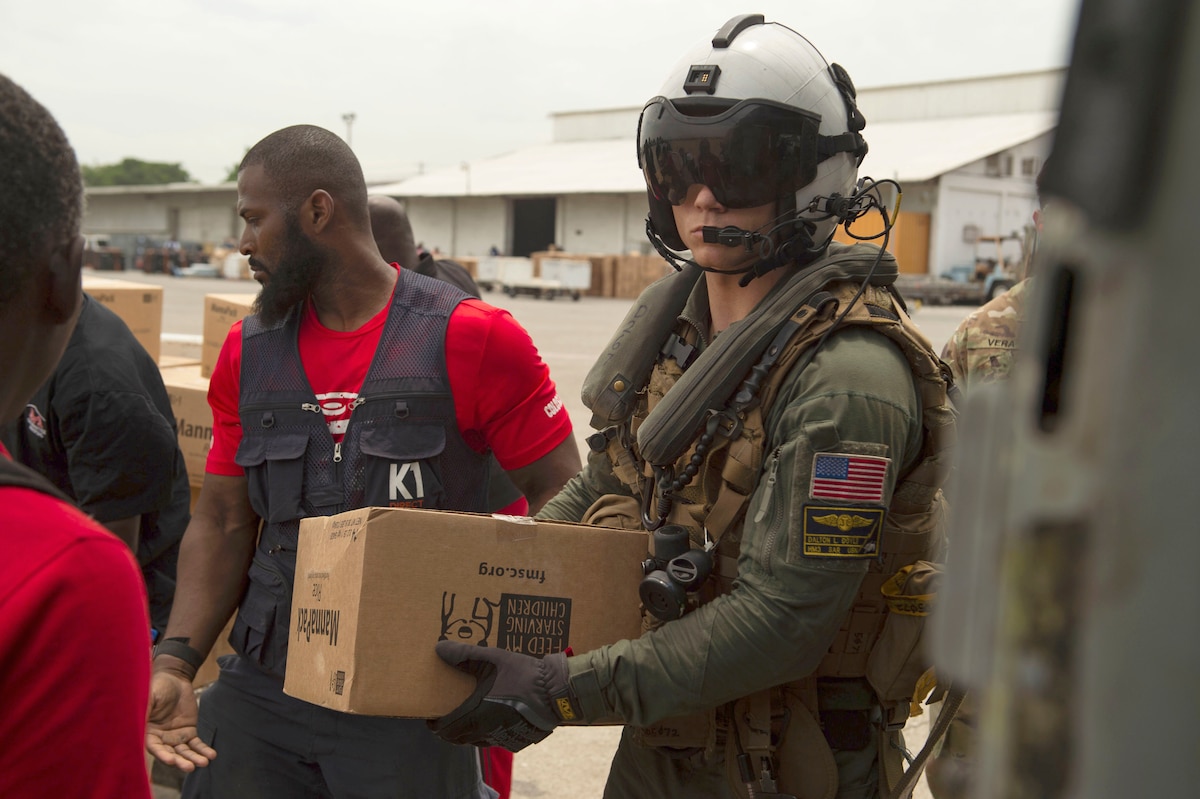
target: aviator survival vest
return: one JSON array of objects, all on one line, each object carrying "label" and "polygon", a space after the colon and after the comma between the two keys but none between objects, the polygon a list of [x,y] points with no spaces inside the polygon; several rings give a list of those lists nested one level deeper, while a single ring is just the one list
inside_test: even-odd
[{"label": "aviator survival vest", "polygon": [[458,430],[445,359],[445,332],[451,312],[467,295],[455,287],[406,270],[400,270],[379,345],[356,399],[343,441],[335,444],[301,363],[297,342],[303,307],[297,306],[276,326],[264,327],[256,314],[243,320],[239,412],[243,435],[234,460],[246,471],[250,503],[264,524],[248,575],[249,582],[229,640],[235,650],[281,677],[284,672],[300,519],[372,506],[414,507],[479,512],[487,510],[487,456],[471,449]]},{"label": "aviator survival vest", "polygon": [[[710,421],[736,416],[732,424],[709,424],[717,435],[701,436],[672,464],[651,464],[640,455],[646,442],[638,430],[694,360],[695,330],[689,324],[674,330],[656,359],[629,421],[595,436],[588,443],[604,446],[617,476],[635,496],[643,496],[642,519],[652,514],[653,483],[691,466],[695,477],[685,485],[671,487],[674,500],[664,521],[689,528],[693,547],[703,547],[705,531],[716,544],[713,576],[693,599],[698,605],[732,589],[747,504],[764,468],[765,420],[777,392],[792,370],[835,325],[865,325],[883,334],[900,349],[912,369],[922,408],[923,438],[919,460],[898,477],[880,539],[880,557],[872,560],[849,613],[814,675],[701,715],[665,721],[640,736],[647,745],[685,741],[711,748],[717,729],[738,723],[740,744],[754,755],[772,758],[797,796],[824,795],[830,783],[816,778],[819,763],[832,770],[832,758],[819,732],[802,742],[783,743],[787,755],[780,757],[777,735],[760,733],[777,727],[784,705],[801,704],[813,720],[819,718],[818,691],[820,678],[866,678],[885,717],[880,724],[886,732],[904,725],[917,681],[926,666],[916,649],[926,607],[906,616],[912,592],[925,592],[934,578],[922,562],[942,557],[945,537],[941,486],[947,476],[954,433],[954,412],[948,397],[949,372],[887,287],[888,278],[863,286],[860,280],[834,280],[802,301],[772,343],[769,370],[761,368],[753,402],[743,402],[729,415],[729,397],[709,397]],[[805,270],[816,269],[837,258],[864,257],[863,245],[847,250],[838,249]],[[896,630],[884,630],[890,616],[901,620],[898,643]],[[797,759],[803,764],[804,776],[788,779]],[[899,646],[904,651],[877,651],[879,642],[886,637],[888,650]],[[789,707],[794,730],[801,731],[795,717],[800,707]],[[808,431],[820,449],[820,429]],[[886,774],[885,784],[896,782],[894,774]],[[894,263],[885,253],[885,262],[894,271]],[[661,623],[647,618],[648,629]]]}]

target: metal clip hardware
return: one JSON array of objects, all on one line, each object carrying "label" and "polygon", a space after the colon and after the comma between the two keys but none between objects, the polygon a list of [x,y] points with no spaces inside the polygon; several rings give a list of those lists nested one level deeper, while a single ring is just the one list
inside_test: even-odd
[{"label": "metal clip hardware", "polygon": [[740,417],[728,409],[720,411],[709,409],[709,417],[706,427],[706,433],[713,438],[718,433],[723,437],[729,439],[737,438],[741,434],[743,427],[743,422]]},{"label": "metal clip hardware", "polygon": [[660,492],[660,488],[669,485],[674,478],[674,470],[670,467],[653,467],[654,475],[646,480],[644,486],[641,506],[642,522],[646,530],[652,532],[662,527],[668,518],[673,501],[670,495]]}]

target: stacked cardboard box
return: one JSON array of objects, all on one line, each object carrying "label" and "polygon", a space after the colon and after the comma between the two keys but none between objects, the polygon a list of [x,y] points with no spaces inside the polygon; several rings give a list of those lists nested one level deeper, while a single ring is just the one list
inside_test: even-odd
[{"label": "stacked cardboard box", "polygon": [[199,357],[166,355],[160,355],[157,362],[160,371],[166,369],[187,366],[196,366],[200,364]]},{"label": "stacked cardboard box", "polygon": [[465,268],[473,279],[476,279],[478,274],[478,264],[479,258],[475,256],[456,256],[448,259],[458,263]]},{"label": "stacked cardboard box", "polygon": [[232,325],[250,313],[256,294],[250,293],[239,294],[206,294],[204,306],[200,377],[210,378],[218,356]]},{"label": "stacked cardboard box", "polygon": [[531,254],[532,278],[543,277],[542,262],[549,259],[573,260],[586,262],[591,265],[591,287],[581,293],[587,296],[634,299],[650,284],[672,271],[671,267],[656,253],[646,255],[634,253],[620,256],[576,253],[566,253],[559,251],[544,251]]},{"label": "stacked cardboard box", "polygon": [[161,373],[176,420],[179,444],[184,457],[190,484],[196,489],[202,484],[207,456],[212,444],[212,413],[207,401],[209,380],[201,375],[199,365],[162,368]]},{"label": "stacked cardboard box", "polygon": [[615,267],[616,256],[599,254],[565,253],[558,251],[543,251],[533,253],[530,257],[533,263],[533,276],[538,277],[544,277],[542,262],[547,259],[573,260],[589,263],[591,267],[591,286],[581,292],[585,296],[611,296],[612,274]]},{"label": "stacked cardboard box", "polygon": [[634,299],[649,285],[672,271],[670,266],[657,254],[644,255],[631,254],[617,257],[613,292],[610,296],[625,299]]},{"label": "stacked cardboard box", "polygon": [[86,273],[83,277],[83,290],[122,319],[155,361],[160,358],[163,315],[163,290],[161,286],[118,279],[99,277]]}]

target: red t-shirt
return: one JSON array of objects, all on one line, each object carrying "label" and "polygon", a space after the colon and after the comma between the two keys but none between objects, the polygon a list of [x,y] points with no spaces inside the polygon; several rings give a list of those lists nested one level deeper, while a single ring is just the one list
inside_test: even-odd
[{"label": "red t-shirt", "polygon": [[[124,797],[147,799],[151,796],[144,747],[150,676],[150,643],[146,593],[141,573],[127,545],[77,509],[39,491],[5,486],[0,489],[0,677],[0,797]],[[10,457],[0,445],[0,457]]]},{"label": "red t-shirt", "polygon": [[[466,442],[480,453],[490,448],[505,470],[520,469],[541,458],[572,434],[570,419],[553,382],[530,337],[508,312],[472,298],[458,304],[449,318],[445,340],[447,367],[458,427]],[[299,351],[309,381],[323,410],[335,441],[342,438],[351,412],[349,406],[357,396],[376,351],[391,303],[359,329],[347,332],[332,330],[322,325],[311,305],[306,306],[299,333]],[[238,411],[241,358],[241,322],[235,323],[228,334],[210,380],[208,398],[214,417],[214,439],[205,470],[213,474],[239,476],[245,472],[233,461],[242,435]],[[524,513],[523,500],[501,512]]]}]

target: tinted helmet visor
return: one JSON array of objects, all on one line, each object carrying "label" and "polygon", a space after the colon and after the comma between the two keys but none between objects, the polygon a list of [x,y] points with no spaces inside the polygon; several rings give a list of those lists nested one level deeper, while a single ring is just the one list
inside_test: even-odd
[{"label": "tinted helmet visor", "polygon": [[684,201],[691,184],[706,185],[726,208],[747,208],[765,205],[799,189],[816,179],[820,116],[766,100],[746,100],[708,116],[700,105],[701,115],[684,115],[666,98],[656,97],[644,107],[639,126],[639,160],[648,187],[655,198],[677,206]]}]

